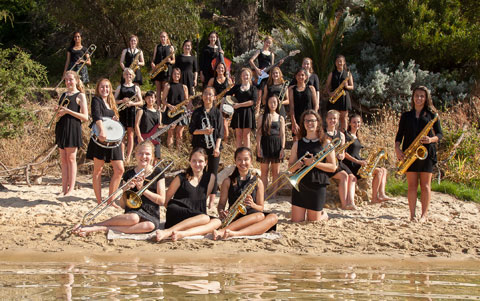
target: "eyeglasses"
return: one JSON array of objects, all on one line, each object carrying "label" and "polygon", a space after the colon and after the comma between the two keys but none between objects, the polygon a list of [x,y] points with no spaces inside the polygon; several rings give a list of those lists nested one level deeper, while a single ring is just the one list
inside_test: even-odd
[{"label": "eyeglasses", "polygon": [[307,119],[303,121],[306,123],[314,123],[318,121],[317,119],[308,119],[307,121]]}]

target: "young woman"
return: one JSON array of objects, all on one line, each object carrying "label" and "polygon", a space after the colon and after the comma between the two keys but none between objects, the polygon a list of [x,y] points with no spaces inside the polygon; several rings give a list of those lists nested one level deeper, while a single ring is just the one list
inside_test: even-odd
[{"label": "young woman", "polygon": [[89,83],[89,79],[87,65],[90,66],[91,64],[91,60],[89,54],[85,54],[88,48],[82,45],[82,37],[80,32],[75,32],[72,39],[70,46],[67,50],[67,56],[65,65],[64,70],[64,77],[67,70],[71,70],[77,72],[83,64],[84,65],[79,73],[81,81],[85,85]]},{"label": "young woman", "polygon": [[[213,236],[214,240],[238,236],[261,235],[276,225],[278,218],[276,214],[263,212],[264,206],[264,187],[262,182],[259,180],[253,192],[246,197],[244,203],[247,209],[246,215],[239,214],[227,227],[213,231]],[[234,154],[236,168],[230,176],[222,182],[220,200],[217,208],[219,217],[223,219],[228,216],[229,212],[225,210],[226,203],[229,202],[229,207],[232,206],[246,188],[255,181],[257,176],[252,174],[251,170],[252,164],[252,153],[250,149],[245,147],[239,147]]]},{"label": "young woman", "polygon": [[285,120],[278,112],[278,105],[279,101],[277,96],[273,95],[269,99],[263,115],[259,116],[257,126],[256,142],[257,148],[257,159],[261,164],[261,177],[264,187],[268,187],[268,181],[269,171],[271,171],[272,181],[275,181],[278,177],[281,162],[283,161],[285,144]]},{"label": "young woman", "polygon": [[[213,106],[213,103],[215,99],[215,91],[213,87],[207,87],[202,94],[203,105],[195,110],[192,115],[191,121],[189,125],[189,131],[192,136],[192,148],[204,148],[208,156],[208,172],[217,177],[218,169],[220,160],[221,142],[223,138],[223,117],[219,109]],[[209,197],[209,208],[212,208],[217,188],[217,182],[215,181]],[[204,129],[204,125],[207,125],[207,118],[210,127]],[[206,136],[209,140],[211,145],[207,145]]]},{"label": "young woman", "polygon": [[[119,186],[124,169],[123,156],[121,146],[109,149],[101,147],[94,142],[91,138],[87,149],[86,158],[94,161],[94,166],[92,179],[94,192],[98,203],[101,203],[102,199],[101,194],[101,178],[103,167],[105,163],[111,163],[113,170],[113,175],[110,182],[109,189],[109,195],[113,193]],[[92,99],[91,108],[92,120],[93,118],[92,126],[94,122],[99,130],[99,135],[98,139],[102,142],[107,138],[102,119],[104,116],[119,121],[117,106],[112,92],[113,90],[110,81],[104,78],[99,81],[96,86],[95,95]]]},{"label": "young woman", "polygon": [[204,171],[207,164],[207,155],[204,149],[200,148],[194,148],[189,156],[190,166],[186,171],[176,176],[170,185],[166,193],[167,203],[165,230],[157,230],[156,235],[157,242],[170,237],[174,241],[190,236],[207,234],[218,228],[222,224],[218,218],[211,217],[206,214],[206,202],[207,196],[211,193],[216,180],[214,175]]},{"label": "young woman", "polygon": [[[187,86],[180,83],[181,77],[181,72],[179,68],[174,68],[172,74],[170,83],[166,84],[163,91],[162,100],[163,105],[167,107],[167,108],[163,117],[164,123],[165,125],[169,125],[177,119],[182,117],[182,114],[178,114],[178,115],[172,118],[168,117],[168,112],[174,109],[175,105],[179,104],[181,102],[189,97],[188,90]],[[167,143],[167,147],[171,147],[173,144],[174,137],[175,135],[177,149],[179,149],[182,142],[183,135],[183,131],[186,124],[185,121],[180,121],[177,125],[172,127],[168,130]]]},{"label": "young woman", "polygon": [[[153,52],[153,62],[152,60],[151,65],[152,71],[156,65],[169,56],[170,54],[175,52],[174,48],[171,44],[167,33],[163,31],[160,35],[160,43],[155,48]],[[170,78],[172,67],[175,63],[175,58],[173,55],[167,62],[168,70],[160,73],[151,80],[155,82],[156,87],[157,103],[160,108],[161,105],[161,101],[163,98],[162,92],[164,91],[164,88]]]},{"label": "young woman", "polygon": [[344,80],[348,78],[348,79],[344,87],[345,95],[340,97],[333,105],[330,101],[327,101],[327,110],[336,110],[340,112],[340,130],[344,132],[347,127],[348,119],[348,111],[352,110],[349,92],[350,90],[351,92],[354,88],[353,78],[347,67],[345,57],[342,55],[337,55],[335,62],[335,66],[334,70],[330,73],[327,79],[326,85],[329,96],[332,96],[335,90]]},{"label": "young woman", "polygon": [[[138,44],[138,37],[135,35],[131,35],[129,41],[129,48],[123,49],[120,60],[120,66],[124,71],[126,68],[130,68],[136,57],[138,56],[138,69],[134,70],[135,74],[133,81],[133,83],[139,86],[143,84],[143,80],[141,72],[141,67],[145,65],[144,56],[142,50],[137,48]],[[121,79],[121,84],[123,84],[125,80],[123,75]]]},{"label": "young woman", "polygon": [[[408,168],[406,174],[408,185],[408,198],[411,220],[415,220],[416,216],[417,188],[420,181],[422,211],[420,221],[427,221],[429,207],[431,196],[431,183],[433,168],[437,161],[436,150],[436,144],[443,136],[439,119],[433,124],[433,130],[429,131],[428,135],[421,137],[420,142],[427,148],[428,154],[426,160],[415,160],[413,164]],[[405,156],[403,152],[407,149],[423,129],[434,117],[436,110],[433,105],[430,92],[425,86],[419,86],[413,90],[411,105],[411,110],[402,114],[400,121],[398,130],[395,141],[395,147],[396,155],[398,160],[403,160]]]},{"label": "young woman", "polygon": [[165,180],[162,174],[154,183],[150,181],[161,172],[160,168],[153,169],[152,163],[153,159],[154,147],[152,143],[148,141],[140,143],[137,147],[135,152],[136,162],[136,167],[126,172],[123,176],[123,181],[127,182],[131,179],[143,168],[146,170],[136,178],[131,181],[124,189],[124,191],[129,190],[137,192],[148,184],[149,186],[141,196],[142,203],[139,208],[129,208],[121,197],[119,201],[121,208],[125,209],[124,214],[118,215],[102,222],[87,226],[78,226],[72,231],[79,236],[85,236],[89,233],[94,232],[107,232],[111,230],[127,233],[148,233],[158,229],[160,223],[159,206],[163,205],[165,201]]},{"label": "young woman", "polygon": [[302,125],[303,124],[298,123],[303,112],[312,109],[316,112],[318,112],[319,105],[314,86],[307,86],[308,73],[306,69],[300,68],[295,74],[295,78],[297,82],[295,85],[289,87],[288,92],[288,97],[289,101],[290,111],[292,130],[292,135],[297,136]]},{"label": "young woman", "polygon": [[[161,125],[161,113],[154,107],[155,101],[155,91],[147,91],[144,98],[146,105],[141,109],[137,111],[135,119],[135,131],[137,138],[137,142],[140,143],[144,141],[141,134],[146,134],[150,133],[154,128],[159,129]],[[153,143],[155,147],[155,159],[160,159],[161,153],[160,142],[154,139]]]},{"label": "young woman", "polygon": [[[135,123],[136,107],[143,105],[143,101],[140,88],[139,86],[134,84],[133,81],[135,74],[131,68],[125,68],[123,74],[125,81],[125,83],[118,86],[115,92],[115,97],[117,105],[121,105],[124,107],[119,113],[120,117],[120,121],[127,131],[126,136],[127,140],[126,163],[130,162],[130,160],[134,145],[134,131]],[[125,147],[122,142],[122,152],[124,151]],[[135,100],[130,100],[135,94],[136,96]]]},{"label": "young woman", "polygon": [[212,61],[218,57],[219,53],[223,54],[223,50],[220,50],[217,45],[218,35],[214,30],[208,35],[209,44],[203,48],[200,64],[200,79],[204,84],[208,84],[209,80],[214,76],[214,71],[212,67]]},{"label": "young woman", "polygon": [[[328,220],[328,214],[325,212],[324,207],[326,196],[326,187],[329,183],[328,173],[334,172],[337,168],[335,160],[335,154],[332,150],[322,162],[317,163],[315,167],[303,177],[299,184],[299,192],[294,187],[292,190],[292,209],[291,222],[314,221]],[[299,139],[295,141],[292,147],[289,163],[290,167],[308,152],[313,155],[321,151],[330,141],[325,134],[322,128],[322,120],[318,113],[312,109],[308,109],[300,116],[300,128],[298,132]],[[310,166],[314,161],[313,156],[303,158],[303,166]],[[296,166],[300,167],[298,163]]]},{"label": "young woman", "polygon": [[[320,82],[318,76],[314,73],[313,66],[313,61],[310,57],[306,57],[302,59],[302,64],[301,68],[305,69],[307,73],[307,85],[309,86],[313,86],[315,90],[317,99],[319,102],[320,98]],[[292,82],[289,84],[293,86],[297,84],[297,79],[293,78]]]},{"label": "young woman", "polygon": [[[283,79],[283,75],[279,67],[274,67],[271,71],[266,85],[262,94],[262,105],[267,105],[267,101],[270,97],[275,96],[279,97],[283,88],[284,88],[285,80]],[[279,114],[284,118],[286,118],[286,111],[285,106],[289,105],[288,90],[287,90],[282,93],[284,93],[284,97],[283,101],[279,105]]]},{"label": "young woman", "polygon": [[236,142],[236,148],[243,146],[250,148],[250,136],[251,130],[255,128],[255,115],[254,106],[257,101],[257,89],[251,82],[252,75],[251,70],[247,68],[243,68],[241,72],[241,83],[234,86],[227,94],[235,96],[237,103],[234,104],[234,113],[232,118],[231,127],[235,130]]},{"label": "young woman", "polygon": [[[263,46],[262,50],[257,50],[249,60],[250,66],[255,73],[258,78],[262,74],[262,70],[274,64],[274,59],[275,55],[270,49],[273,44],[273,38],[267,35],[263,41]],[[263,89],[267,80],[268,79],[263,79],[259,85],[254,84],[257,86],[258,92],[258,103],[256,103],[256,110],[258,113],[260,106],[260,100],[262,100],[262,95]],[[256,59],[258,60],[258,67],[254,64]]]},{"label": "young woman", "polygon": [[176,56],[175,62],[175,66],[181,70],[181,83],[187,86],[189,95],[194,95],[194,89],[197,85],[198,67],[196,57],[192,53],[192,40],[185,40],[182,47],[183,53]]},{"label": "young woman", "polygon": [[61,161],[62,179],[62,191],[65,196],[69,196],[73,191],[75,186],[77,169],[76,157],[77,151],[82,145],[82,134],[81,123],[88,120],[88,111],[86,98],[84,92],[84,87],[77,73],[73,71],[67,71],[65,75],[65,83],[67,88],[67,92],[63,93],[59,100],[59,105],[63,103],[63,106],[55,108],[58,119],[55,130],[56,143],[59,149]]},{"label": "young woman", "polygon": [[[356,178],[350,170],[343,161],[345,157],[345,151],[343,151],[337,155],[337,160],[338,164],[337,168],[335,172],[329,175],[329,176],[339,181],[338,182],[339,195],[342,209],[352,210],[356,209],[355,202],[354,203],[355,192]],[[327,112],[327,124],[326,133],[330,140],[334,141],[333,140],[337,138],[341,139],[342,142],[340,146],[345,145],[345,135],[338,130],[338,122],[340,114],[337,110],[331,110]]]},{"label": "young woman", "polygon": [[[361,126],[362,120],[361,116],[357,114],[350,116],[350,122],[346,134],[346,141],[355,140],[347,149],[345,155],[345,164],[358,179],[358,172],[361,167],[367,165],[367,161],[360,157],[360,152],[363,147],[360,141],[359,130]],[[372,198],[371,203],[379,203],[388,200],[392,200],[385,194],[385,188],[387,177],[387,172],[386,168],[380,167],[376,167],[372,173],[373,178],[372,181]]]}]

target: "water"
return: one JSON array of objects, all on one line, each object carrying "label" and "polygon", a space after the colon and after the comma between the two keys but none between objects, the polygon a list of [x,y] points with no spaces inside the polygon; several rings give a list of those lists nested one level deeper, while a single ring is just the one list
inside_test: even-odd
[{"label": "water", "polygon": [[31,300],[128,299],[156,300],[160,299],[173,300],[191,299],[195,300],[270,299],[283,300],[287,299],[312,300],[324,299],[341,300],[460,300],[480,300],[480,265],[479,261],[448,262],[385,260],[330,259],[298,256],[294,257],[247,255],[232,259],[224,258],[203,258],[193,263],[191,252],[188,260],[179,256],[175,259],[161,258],[162,254],[151,254],[160,258],[126,256],[129,262],[120,262],[118,256],[97,258],[82,256],[67,258],[51,256],[47,259],[37,256],[3,258],[0,262],[0,300],[27,299]]}]

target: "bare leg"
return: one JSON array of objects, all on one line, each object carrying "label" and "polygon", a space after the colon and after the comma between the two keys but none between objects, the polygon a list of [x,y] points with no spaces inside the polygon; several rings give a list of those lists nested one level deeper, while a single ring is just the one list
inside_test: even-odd
[{"label": "bare leg", "polygon": [[347,130],[348,118],[348,111],[340,111],[339,126],[340,124],[340,131],[345,132],[346,128]]},{"label": "bare leg", "polygon": [[172,236],[173,232],[176,231],[182,231],[190,229],[196,227],[208,224],[210,221],[210,217],[204,214],[201,214],[184,220],[167,229],[161,230],[157,230],[156,233],[156,240],[159,241],[163,240],[171,236]]},{"label": "bare leg", "polygon": [[381,168],[383,171],[383,177],[382,177],[380,185],[379,198],[381,201],[385,201],[392,200],[392,198],[388,197],[386,194],[385,190],[387,179],[388,172],[386,168]]},{"label": "bare leg", "polygon": [[153,231],[155,226],[152,222],[148,221],[140,221],[140,217],[134,213],[127,214],[123,214],[116,216],[104,221],[90,226],[86,226],[80,227],[73,232],[81,236],[85,236],[89,233],[94,232],[106,232],[110,229],[124,233],[147,233]]},{"label": "bare leg", "polygon": [[127,130],[127,145],[126,158],[126,162],[130,162],[131,156],[133,151],[134,143],[134,130],[132,127],[128,127]]},{"label": "bare leg", "polygon": [[356,178],[353,174],[349,174],[348,176],[347,193],[347,204],[351,204],[354,209],[356,209],[355,200],[355,188],[357,179]]},{"label": "bare leg", "polygon": [[380,203],[381,201],[378,197],[378,193],[381,181],[382,175],[383,172],[379,168],[375,168],[374,173],[373,171],[372,188],[372,198],[371,203]]},{"label": "bare leg", "polygon": [[159,111],[161,108],[161,96],[163,86],[161,81],[155,81],[156,91],[156,101]]},{"label": "bare leg", "polygon": [[261,175],[261,179],[265,188],[266,187],[268,186],[268,179],[269,163],[261,163],[260,165]]},{"label": "bare leg", "polygon": [[237,128],[235,128],[235,136],[236,148],[238,148],[242,146],[242,130]]},{"label": "bare leg", "polygon": [[250,135],[251,129],[247,128],[243,129],[242,130],[242,142],[243,146],[250,148]]},{"label": "bare leg", "polygon": [[[109,189],[109,195],[110,195],[115,191],[117,190],[119,186],[124,172],[124,168],[123,161],[119,160],[114,160],[110,162],[113,168],[113,175],[110,182]],[[113,196],[109,201],[109,202],[113,201]],[[113,206],[117,207],[116,205]]]},{"label": "bare leg", "polygon": [[307,210],[307,220],[310,221],[327,221],[328,219],[328,215],[325,211],[325,209],[321,211]]},{"label": "bare leg", "polygon": [[[74,190],[75,186],[77,170],[76,156],[77,152],[77,148],[75,147],[67,148],[65,148],[66,156],[66,160],[68,168],[67,179],[67,185],[68,189],[64,196],[66,196],[70,195]],[[63,172],[62,170],[62,174],[63,176]]]},{"label": "bare leg", "polygon": [[167,136],[167,147],[169,148],[173,145],[174,141],[173,142],[175,131],[176,126],[174,126],[170,128],[167,133],[168,133]]},{"label": "bare leg", "polygon": [[180,231],[173,231],[173,232],[171,236],[173,241],[175,241],[183,238],[186,237],[197,235],[204,235],[213,231],[219,227],[220,227],[221,223],[221,221],[217,218],[213,218],[215,219],[210,219],[210,220],[207,224],[191,228],[186,230]]},{"label": "bare leg", "polygon": [[[275,181],[279,177],[280,163],[271,163],[270,168],[271,170],[272,182]],[[276,186],[272,188],[276,188],[277,185],[274,185]],[[267,187],[265,184],[264,187]]]},{"label": "bare leg", "polygon": [[305,221],[306,209],[298,206],[292,205],[291,220],[293,222],[300,222]]},{"label": "bare leg", "polygon": [[428,214],[431,196],[431,183],[432,173],[424,172],[420,172],[420,176],[421,198],[422,212],[420,221],[426,221],[428,217]]},{"label": "bare leg", "polygon": [[213,231],[213,236],[214,240],[225,238],[226,232],[227,230],[234,231],[238,231],[249,226],[262,221],[265,217],[266,216],[262,213],[258,212],[259,213],[255,213],[244,216],[231,223],[231,224],[224,228],[217,230]]},{"label": "bare leg", "polygon": [[274,225],[278,222],[278,216],[272,213],[268,214],[265,218],[258,222],[242,229],[236,231],[228,229],[228,228],[225,230],[224,239],[231,237],[240,236],[244,236],[259,235],[264,233]]},{"label": "bare leg", "polygon": [[409,205],[410,213],[410,220],[414,221],[415,217],[415,214],[417,198],[417,189],[418,185],[419,177],[418,173],[414,172],[407,172],[406,174],[408,186],[408,191],[407,196]]},{"label": "bare leg", "polygon": [[103,167],[103,166],[105,162],[96,158],[94,158],[94,168],[92,176],[92,182],[93,188],[95,195],[98,204],[100,204],[102,200],[101,191],[101,178]]},{"label": "bare leg", "polygon": [[62,182],[62,193],[65,195],[67,193],[68,189],[68,182],[69,184],[68,177],[68,173],[69,175],[68,169],[68,165],[67,154],[65,149],[59,149],[59,151],[61,162]]},{"label": "bare leg", "polygon": [[346,210],[348,205],[347,200],[347,193],[348,175],[345,171],[341,171],[336,173],[333,177],[335,179],[339,180],[338,185],[339,196],[341,203],[341,208]]},{"label": "bare leg", "polygon": [[175,130],[176,142],[176,146],[177,150],[179,150],[181,145],[182,145],[183,136],[183,132],[185,127],[183,126],[176,126]]}]

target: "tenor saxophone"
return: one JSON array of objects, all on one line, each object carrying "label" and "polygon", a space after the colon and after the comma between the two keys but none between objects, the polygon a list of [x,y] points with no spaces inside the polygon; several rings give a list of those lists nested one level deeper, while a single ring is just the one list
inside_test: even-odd
[{"label": "tenor saxophone", "polygon": [[168,61],[175,53],[173,51],[159,63],[156,65],[155,66],[150,73],[150,78],[152,79],[156,77],[160,72],[165,71],[168,69],[167,63]]},{"label": "tenor saxophone", "polygon": [[247,196],[251,194],[257,185],[258,185],[259,179],[258,175],[254,174],[251,174],[256,177],[254,181],[247,186],[242,193],[237,199],[233,205],[229,207],[229,210],[227,215],[223,221],[222,220],[221,228],[225,228],[226,227],[234,220],[236,216],[240,213],[244,215],[247,213],[247,209],[244,203]]},{"label": "tenor saxophone", "polygon": [[367,178],[371,176],[376,167],[382,158],[388,159],[387,158],[387,154],[385,150],[386,149],[381,148],[376,152],[372,152],[370,153],[368,158],[367,159],[367,165],[361,167],[358,172],[358,175],[363,178]]}]

